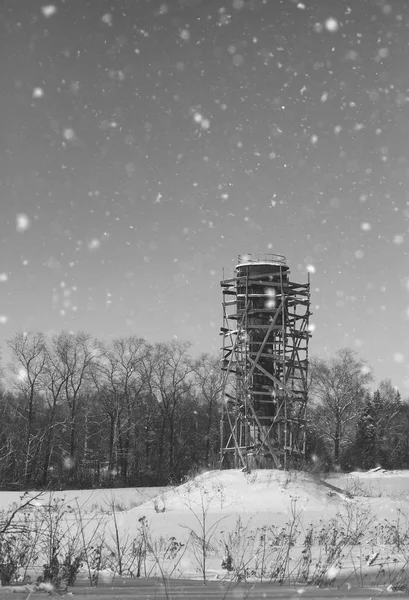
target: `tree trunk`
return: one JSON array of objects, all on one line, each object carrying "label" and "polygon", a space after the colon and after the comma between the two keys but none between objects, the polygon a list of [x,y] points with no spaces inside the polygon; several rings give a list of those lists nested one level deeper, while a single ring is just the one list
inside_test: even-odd
[{"label": "tree trunk", "polygon": [[52,442],[51,438],[52,434],[51,428],[48,433],[45,445],[45,449],[43,465],[42,486],[46,487],[48,482],[48,474],[50,465],[51,457],[51,448]]},{"label": "tree trunk", "polygon": [[340,440],[341,436],[340,427],[339,423],[336,423],[334,441],[334,461],[336,466],[339,466],[340,458]]},{"label": "tree trunk", "polygon": [[44,457],[43,466],[42,485],[46,487],[48,480],[48,475],[51,459],[51,455],[52,441],[54,433],[53,429],[55,414],[56,407],[56,403],[54,401],[51,413],[49,422],[45,445]]},{"label": "tree trunk", "polygon": [[114,414],[110,414],[110,426],[109,449],[109,473],[110,471],[111,473],[114,468],[114,457],[115,441],[115,437],[116,419]]},{"label": "tree trunk", "polygon": [[27,437],[26,442],[25,456],[24,473],[24,479],[25,487],[27,487],[30,477],[30,451],[31,441],[31,437],[30,433]]},{"label": "tree trunk", "polygon": [[161,473],[161,475],[164,470],[165,465],[163,464],[164,462],[164,439],[166,424],[165,415],[162,415],[162,421],[160,433],[158,442],[159,450],[158,454],[159,464],[159,468]]},{"label": "tree trunk", "polygon": [[71,413],[70,432],[70,455],[73,461],[74,459],[75,461],[76,445],[76,440],[75,423],[76,425],[75,413]]},{"label": "tree trunk", "polygon": [[69,466],[70,472],[68,478],[72,480],[76,471],[75,467],[76,453],[76,402],[74,398],[71,410],[70,429],[70,451],[69,449],[70,457],[70,462]]},{"label": "tree trunk", "polygon": [[169,425],[169,470],[172,475],[173,475],[174,462],[174,428],[173,416],[170,420]]},{"label": "tree trunk", "polygon": [[30,469],[30,458],[31,440],[33,413],[34,394],[34,390],[31,388],[29,399],[28,411],[26,436],[25,453],[24,481],[26,487],[31,476]]},{"label": "tree trunk", "polygon": [[89,408],[88,397],[86,397],[85,400],[84,431],[84,439],[82,456],[81,463],[81,468],[82,476],[85,476],[88,480],[88,476],[90,472],[88,461],[88,445],[89,439],[88,441],[89,429]]},{"label": "tree trunk", "polygon": [[208,463],[210,452],[210,435],[213,422],[212,421],[213,401],[213,397],[211,397],[209,405],[208,419],[208,423],[206,439],[205,456],[206,465]]},{"label": "tree trunk", "polygon": [[128,394],[126,394],[126,426],[124,444],[124,449],[123,472],[124,482],[127,483],[129,472],[129,468],[131,449],[131,440],[133,431],[132,422],[132,412]]},{"label": "tree trunk", "polygon": [[123,469],[123,441],[121,427],[119,414],[118,415],[116,432],[117,430],[117,458],[116,471],[122,475]]}]

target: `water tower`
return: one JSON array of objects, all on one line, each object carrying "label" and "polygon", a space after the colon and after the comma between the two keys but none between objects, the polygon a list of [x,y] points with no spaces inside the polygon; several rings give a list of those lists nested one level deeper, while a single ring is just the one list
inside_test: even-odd
[{"label": "water tower", "polygon": [[307,393],[308,356],[310,301],[310,283],[297,283],[290,281],[290,271],[284,256],[273,254],[239,255],[234,277],[221,282],[223,298],[222,355],[222,369],[224,373],[224,392],[223,415],[221,423],[221,466],[251,468],[290,468],[301,462],[305,453],[305,436]]}]

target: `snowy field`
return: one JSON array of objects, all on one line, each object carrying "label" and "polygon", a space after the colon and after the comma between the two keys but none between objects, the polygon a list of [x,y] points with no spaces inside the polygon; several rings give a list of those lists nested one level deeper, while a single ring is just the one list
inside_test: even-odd
[{"label": "snowy field", "polygon": [[336,486],[342,487],[350,491],[355,495],[368,496],[372,498],[385,498],[409,501],[409,471],[405,470],[399,471],[385,471],[381,469],[367,472],[354,472],[347,474],[334,474],[328,478],[328,482]]},{"label": "snowy field", "polygon": [[[66,501],[73,505],[78,504],[86,514],[95,512],[99,513],[109,511],[113,501],[116,503],[119,510],[129,509],[145,502],[159,494],[168,488],[157,487],[143,488],[129,488],[105,489],[55,491],[50,493],[46,492],[33,501],[33,505],[43,506],[50,503],[50,498],[55,498]],[[8,506],[20,503],[25,492],[16,492],[0,491],[0,510],[7,508]],[[24,499],[29,497],[36,498],[39,493],[33,490],[26,493]]]},{"label": "snowy field", "polygon": [[[270,470],[256,470],[248,474],[240,471],[228,470],[205,473],[175,488],[154,488],[68,491],[42,494],[26,512],[26,518],[53,519],[53,514],[64,514],[59,524],[68,528],[64,539],[83,541],[89,552],[77,579],[81,585],[97,572],[99,584],[110,584],[121,575],[127,577],[166,577],[212,581],[269,582],[304,585],[324,584],[344,587],[373,585],[376,589],[394,591],[406,578],[409,543],[409,529],[406,516],[409,512],[409,471],[339,474],[329,477],[326,484],[305,473]],[[21,502],[22,493],[0,492],[0,505],[3,509],[12,504]],[[104,543],[103,557],[96,568],[94,549]]]}]

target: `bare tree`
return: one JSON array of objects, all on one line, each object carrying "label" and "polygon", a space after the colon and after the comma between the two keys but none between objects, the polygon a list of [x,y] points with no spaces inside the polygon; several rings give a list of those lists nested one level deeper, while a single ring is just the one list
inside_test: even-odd
[{"label": "bare tree", "polygon": [[215,427],[215,422],[219,416],[219,406],[221,394],[223,386],[223,375],[218,358],[204,353],[192,362],[193,380],[198,396],[199,405],[204,407],[206,421],[204,433],[205,437],[205,447],[204,460],[207,465],[210,457],[211,446],[214,441],[211,434],[215,432],[218,439],[219,431]]},{"label": "bare tree", "polygon": [[352,439],[354,426],[366,394],[368,385],[373,379],[371,371],[364,360],[360,358],[354,350],[346,348],[338,351],[333,358],[326,360],[314,358],[310,362],[310,399],[315,411],[315,427],[322,436],[329,441],[332,447],[335,465],[339,465],[342,447],[349,438],[350,432]]},{"label": "bare tree", "polygon": [[[151,397],[156,399],[161,415],[161,424],[158,436],[158,467],[163,470],[168,466],[170,474],[173,475],[175,451],[175,431],[177,410],[181,401],[189,391],[191,386],[190,376],[192,369],[188,354],[191,343],[176,340],[166,343],[159,343],[152,345],[143,360],[143,365],[146,384]],[[167,431],[167,459],[165,462],[165,435]]]},{"label": "bare tree", "polygon": [[110,473],[117,471],[119,466],[118,457],[118,451],[120,452],[121,441],[117,431],[120,429],[121,417],[123,410],[119,396],[116,392],[116,389],[113,390],[110,382],[112,377],[109,361],[104,357],[105,347],[101,345],[101,350],[102,354],[101,361],[94,365],[91,374],[95,388],[99,406],[103,414],[107,416],[109,420],[109,428],[107,465]]},{"label": "bare tree", "polygon": [[67,403],[69,411],[69,453],[71,460],[71,465],[74,466],[77,458],[77,420],[81,397],[87,392],[87,386],[91,380],[91,368],[99,354],[96,343],[89,334],[82,332],[74,334],[66,332],[62,332],[53,338],[52,343],[53,365],[57,372],[59,381],[63,380],[64,399]]},{"label": "bare tree", "polygon": [[22,418],[18,400],[12,392],[1,388],[0,393],[0,454],[1,458],[0,463],[0,487],[5,490],[11,483],[14,487],[21,479],[20,458],[22,454],[21,432],[21,424]]},{"label": "bare tree", "polygon": [[121,474],[127,480],[132,442],[134,447],[137,434],[136,412],[139,399],[144,386],[144,382],[142,374],[142,361],[147,348],[145,340],[136,336],[129,336],[113,340],[110,345],[101,344],[101,359],[93,373],[93,379],[105,408],[110,418],[109,469],[113,469],[114,451],[119,459]]},{"label": "bare tree", "polygon": [[45,369],[46,357],[46,343],[43,333],[24,333],[16,333],[11,339],[7,340],[7,344],[12,354],[12,361],[10,365],[10,369],[14,376],[12,380],[13,387],[18,390],[24,400],[25,406],[24,417],[26,424],[25,430],[24,469],[23,479],[26,484],[30,478],[31,474],[30,470],[33,459],[32,452],[32,445],[35,439],[33,430],[34,418],[35,402],[40,386],[40,378]]},{"label": "bare tree", "polygon": [[[43,455],[42,472],[42,484],[47,486],[49,468],[50,467],[54,444],[56,427],[57,427],[56,418],[58,404],[63,400],[66,383],[67,383],[68,371],[61,362],[57,352],[55,352],[55,338],[51,346],[47,348],[45,360],[45,367],[41,375],[40,380],[46,403],[48,408],[45,426],[45,439]],[[64,420],[60,425],[66,425]]]}]

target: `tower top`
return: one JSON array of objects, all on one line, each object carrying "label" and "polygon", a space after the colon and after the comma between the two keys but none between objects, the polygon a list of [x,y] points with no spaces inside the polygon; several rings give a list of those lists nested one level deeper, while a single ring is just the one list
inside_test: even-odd
[{"label": "tower top", "polygon": [[237,267],[255,264],[265,264],[281,266],[287,266],[286,257],[282,255],[278,254],[269,254],[257,253],[255,254],[243,254],[238,256],[238,262]]}]

